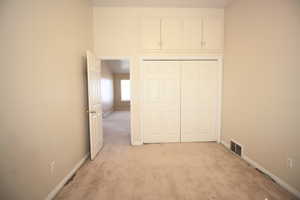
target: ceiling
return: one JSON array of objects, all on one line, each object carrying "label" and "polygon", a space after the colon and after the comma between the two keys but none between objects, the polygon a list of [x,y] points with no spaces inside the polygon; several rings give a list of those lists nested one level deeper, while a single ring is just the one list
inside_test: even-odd
[{"label": "ceiling", "polygon": [[103,63],[104,61],[106,65],[110,68],[113,73],[123,74],[128,73],[129,73],[129,61],[127,60],[102,60]]},{"label": "ceiling", "polygon": [[193,7],[202,8],[223,8],[227,6],[232,0],[92,0],[93,4],[93,5],[97,6],[110,7],[108,6],[116,7],[120,6],[121,7],[171,7],[176,7],[195,8]]}]

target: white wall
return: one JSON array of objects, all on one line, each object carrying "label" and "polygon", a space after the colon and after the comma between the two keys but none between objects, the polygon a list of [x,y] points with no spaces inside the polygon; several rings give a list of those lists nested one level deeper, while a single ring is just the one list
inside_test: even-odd
[{"label": "white wall", "polygon": [[[299,79],[300,71],[300,0],[252,0],[250,1],[235,1],[225,9],[225,54],[224,77],[223,117],[222,134],[222,139],[228,143],[231,138],[242,144],[246,155],[299,191],[300,187],[300,107]],[[291,170],[287,166],[287,157],[295,159],[295,165]]]},{"label": "white wall", "polygon": [[[0,91],[1,95],[0,114],[0,199],[15,200],[15,199],[34,200],[44,199],[48,194],[88,152],[88,146],[87,100],[85,64],[85,49],[92,49],[92,11],[87,0],[47,0],[42,1],[30,0],[25,1],[13,0],[0,0],[0,7]],[[49,165],[52,161],[56,162],[53,175],[51,174]]]},{"label": "white wall", "polygon": [[196,17],[204,16],[208,14],[223,16],[223,9],[210,9],[188,8],[140,8],[124,7],[120,8],[116,7],[94,7],[93,11],[94,19],[94,48],[95,52],[98,57],[130,57],[130,73],[132,89],[131,108],[132,115],[131,119],[131,123],[133,139],[133,144],[140,144],[142,140],[140,133],[140,71],[139,67],[140,63],[140,58],[143,56],[190,56],[213,55],[218,55],[222,54],[222,51],[210,51],[206,50],[198,51],[149,51],[141,50],[140,33],[140,21],[142,17],[147,17],[151,16],[158,17],[184,17],[188,16],[192,17]]},{"label": "white wall", "polygon": [[105,61],[102,61],[101,64],[101,93],[102,107],[103,115],[105,116],[112,112],[114,109],[114,77],[113,73],[110,68]]}]

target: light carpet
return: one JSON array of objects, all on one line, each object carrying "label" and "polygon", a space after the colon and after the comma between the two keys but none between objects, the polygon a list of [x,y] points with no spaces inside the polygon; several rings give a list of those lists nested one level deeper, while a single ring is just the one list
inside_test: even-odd
[{"label": "light carpet", "polygon": [[130,132],[129,112],[114,112],[104,120],[104,147],[95,160],[86,162],[84,166],[79,170],[73,180],[67,185],[63,189],[56,198],[58,200],[266,200],[275,200],[296,199],[294,196],[240,159],[231,153],[221,145],[214,143],[185,143],[163,144],[151,144],[140,146],[130,146],[130,141],[129,130]]}]

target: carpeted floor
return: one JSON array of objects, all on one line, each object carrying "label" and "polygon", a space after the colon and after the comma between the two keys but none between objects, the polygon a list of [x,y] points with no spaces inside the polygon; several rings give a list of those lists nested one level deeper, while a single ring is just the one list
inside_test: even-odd
[{"label": "carpeted floor", "polygon": [[168,200],[273,200],[296,199],[285,190],[251,167],[246,163],[229,152],[221,145],[214,143],[187,143],[165,144],[151,144],[140,146],[130,146],[129,125],[129,112],[114,112],[104,120],[104,147],[94,162],[89,161],[78,171],[74,179],[67,185],[63,189],[55,199],[60,200]]}]

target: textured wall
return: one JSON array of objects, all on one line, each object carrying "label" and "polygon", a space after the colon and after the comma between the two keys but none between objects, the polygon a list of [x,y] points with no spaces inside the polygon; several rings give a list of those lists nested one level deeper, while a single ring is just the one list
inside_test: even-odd
[{"label": "textured wall", "polygon": [[[225,53],[224,76],[223,116],[222,133],[222,139],[228,142],[233,139],[242,144],[246,155],[289,184],[300,191],[300,153],[299,149],[300,139],[300,100],[299,85],[300,63],[299,59],[300,45],[300,0],[254,0],[244,1],[235,1],[225,9]],[[291,169],[287,167],[287,157],[295,159],[295,166]]]},{"label": "textured wall", "polygon": [[[0,199],[10,199],[37,200],[44,199],[47,195],[70,171],[88,152],[88,131],[86,110],[87,106],[87,96],[85,75],[85,49],[93,49],[92,36],[92,10],[87,0],[46,0],[42,1],[32,0],[23,1],[13,0],[0,0],[0,61],[1,65],[0,72],[0,90],[1,94],[0,115]],[[50,164],[54,160],[55,164],[54,174],[50,174]]]}]

